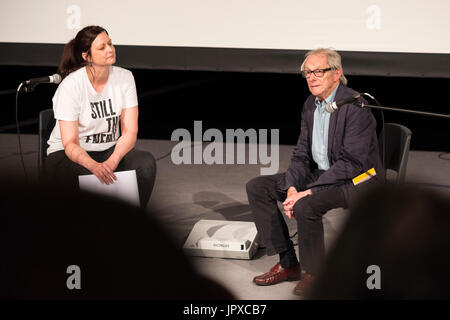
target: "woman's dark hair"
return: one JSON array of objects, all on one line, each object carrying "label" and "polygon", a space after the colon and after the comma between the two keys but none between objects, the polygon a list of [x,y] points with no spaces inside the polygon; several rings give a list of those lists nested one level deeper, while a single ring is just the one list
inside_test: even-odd
[{"label": "woman's dark hair", "polygon": [[65,45],[60,63],[58,67],[58,74],[60,74],[63,79],[72,72],[73,72],[86,65],[87,63],[82,57],[82,53],[87,52],[90,56],[90,49],[92,43],[98,35],[103,32],[108,33],[105,29],[99,26],[87,26],[78,32],[75,38],[73,39]]}]

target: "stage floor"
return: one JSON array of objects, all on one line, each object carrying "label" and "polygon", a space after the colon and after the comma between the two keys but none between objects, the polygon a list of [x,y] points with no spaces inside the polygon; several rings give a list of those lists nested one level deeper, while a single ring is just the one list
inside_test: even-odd
[{"label": "stage floor", "polygon": [[[196,164],[185,164],[175,165],[172,161],[170,153],[177,142],[162,140],[138,140],[136,148],[151,151],[157,160],[157,176],[154,190],[147,210],[153,214],[169,229],[174,240],[181,247],[196,222],[201,219],[252,221],[245,189],[246,182],[260,174],[260,169],[268,166],[259,164],[228,164],[218,165]],[[252,260],[246,260],[194,257],[190,258],[198,271],[202,274],[215,280],[230,290],[238,299],[249,300],[279,300],[296,299],[299,298],[291,293],[297,282],[287,282],[269,287],[258,287],[251,282],[253,277],[269,270],[278,260],[278,256],[267,257],[264,249],[259,249]],[[406,183],[419,183],[448,196],[450,192],[450,162],[439,158],[439,152],[410,151],[406,179]],[[17,136],[13,134],[0,134],[0,168],[12,177],[23,175],[18,149]],[[324,223],[326,246],[328,251],[341,230],[347,216],[348,212],[340,209],[335,209],[324,215]],[[37,179],[37,151],[38,139],[37,135],[22,135],[22,144],[27,173],[32,180]],[[287,145],[279,145],[279,172],[285,171],[289,164],[293,146]],[[286,219],[291,236],[296,232],[296,223]],[[294,236],[294,243],[298,242]]]}]

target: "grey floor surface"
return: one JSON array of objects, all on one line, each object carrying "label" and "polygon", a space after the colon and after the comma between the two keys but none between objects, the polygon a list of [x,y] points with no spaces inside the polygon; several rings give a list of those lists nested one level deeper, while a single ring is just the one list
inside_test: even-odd
[{"label": "grey floor surface", "polygon": [[[226,164],[222,165],[188,164],[174,165],[170,155],[172,149],[178,142],[159,140],[138,140],[137,148],[148,150],[157,158],[157,176],[154,191],[147,209],[153,213],[167,227],[176,243],[182,246],[185,240],[195,223],[201,219],[252,221],[245,190],[246,182],[260,174],[260,168],[268,166],[257,164]],[[267,257],[263,249],[259,249],[252,260],[247,260],[195,257],[190,258],[200,273],[217,281],[230,290],[240,300],[283,300],[299,298],[291,293],[296,282],[287,282],[269,287],[258,287],[251,282],[254,276],[268,271],[277,261],[277,256]],[[410,183],[419,183],[448,196],[450,192],[450,162],[438,158],[439,152],[410,151],[406,180]],[[23,174],[18,151],[17,135],[11,134],[0,134],[0,168],[7,171],[13,176]],[[324,216],[325,239],[327,251],[332,246],[344,223],[348,212],[340,209],[334,209]],[[37,151],[38,139],[37,135],[22,135],[22,147],[27,173],[33,179],[37,179]],[[288,166],[293,146],[279,145],[279,171],[285,171]],[[286,219],[291,235],[296,232],[296,223]]]}]

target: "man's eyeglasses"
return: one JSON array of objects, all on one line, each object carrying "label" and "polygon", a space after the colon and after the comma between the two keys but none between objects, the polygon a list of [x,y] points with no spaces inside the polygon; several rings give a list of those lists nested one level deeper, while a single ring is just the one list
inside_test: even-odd
[{"label": "man's eyeglasses", "polygon": [[312,73],[318,78],[322,78],[324,76],[325,72],[332,70],[334,68],[328,68],[324,69],[319,69],[308,71],[305,70],[301,71],[302,76],[307,79],[308,78],[309,78]]}]

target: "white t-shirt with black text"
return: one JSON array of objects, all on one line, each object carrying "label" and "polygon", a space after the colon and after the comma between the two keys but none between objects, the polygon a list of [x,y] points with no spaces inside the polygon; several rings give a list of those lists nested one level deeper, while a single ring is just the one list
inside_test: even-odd
[{"label": "white t-shirt with black text", "polygon": [[59,124],[58,120],[73,121],[78,121],[79,141],[82,148],[87,151],[103,151],[115,145],[119,137],[119,125],[122,109],[126,108],[135,107],[138,105],[136,88],[134,78],[131,71],[115,66],[111,66],[109,76],[106,84],[101,93],[96,92],[88,78],[87,71],[85,67],[78,69],[67,76],[60,84],[57,89],[53,98],[53,107],[56,123],[48,141],[49,147],[47,150],[47,154],[64,149],[62,143]]}]

